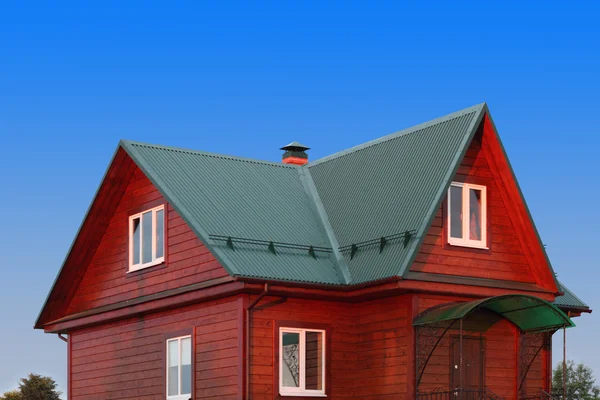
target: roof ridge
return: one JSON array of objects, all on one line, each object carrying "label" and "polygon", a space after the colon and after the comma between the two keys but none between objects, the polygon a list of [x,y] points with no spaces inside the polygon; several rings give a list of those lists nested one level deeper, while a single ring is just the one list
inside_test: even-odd
[{"label": "roof ridge", "polygon": [[446,115],[445,115],[395,132],[352,147],[308,163],[307,166],[310,167],[314,166],[336,159],[345,155],[353,153],[396,138],[420,131],[429,127],[437,125],[473,112],[479,111],[485,107],[486,103],[484,102]]},{"label": "roof ridge", "polygon": [[278,167],[297,169],[301,167],[295,165],[276,162],[256,159],[245,157],[235,156],[198,150],[154,144],[121,139],[120,144],[121,145],[143,147],[156,149],[190,154],[208,157],[226,159],[236,161],[260,164]]}]

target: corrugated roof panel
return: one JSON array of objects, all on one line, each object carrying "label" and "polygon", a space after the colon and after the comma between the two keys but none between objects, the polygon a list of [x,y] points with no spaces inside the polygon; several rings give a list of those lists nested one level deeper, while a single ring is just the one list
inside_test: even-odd
[{"label": "corrugated roof panel", "polygon": [[[403,232],[407,230],[419,230],[418,235],[423,235],[423,221],[427,220],[434,204],[440,204],[442,190],[447,183],[449,173],[455,169],[459,154],[465,149],[468,139],[472,136],[474,125],[484,105],[480,105],[405,131],[399,132],[311,164],[309,169],[340,246],[345,246]],[[411,245],[405,248],[402,239],[389,243],[380,255],[378,246],[360,249],[351,261],[347,250],[344,254],[352,277],[352,284],[380,279],[399,274],[408,257],[412,254]]]},{"label": "corrugated roof panel", "polygon": [[568,308],[572,308],[585,310],[589,310],[589,306],[576,296],[576,295],[560,282],[559,283],[559,290],[565,294],[557,297],[553,303],[559,307]]},{"label": "corrugated roof panel", "polygon": [[265,245],[235,245],[233,251],[222,243],[209,239],[207,235],[221,235],[241,238],[327,247],[331,247],[311,197],[306,191],[300,177],[298,167],[236,158],[172,148],[124,141],[125,148],[187,222],[214,252],[224,260],[234,275],[283,280],[337,284],[342,283],[334,258],[326,253],[318,253],[317,261],[304,250],[277,251],[277,255],[272,254]]}]

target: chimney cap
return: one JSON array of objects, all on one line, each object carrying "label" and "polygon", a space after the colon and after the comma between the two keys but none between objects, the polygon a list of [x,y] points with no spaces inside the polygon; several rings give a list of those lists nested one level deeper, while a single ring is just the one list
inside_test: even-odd
[{"label": "chimney cap", "polygon": [[310,150],[310,148],[301,144],[296,141],[293,141],[287,145],[280,148],[280,150],[293,151],[299,151],[304,152],[302,151]]}]

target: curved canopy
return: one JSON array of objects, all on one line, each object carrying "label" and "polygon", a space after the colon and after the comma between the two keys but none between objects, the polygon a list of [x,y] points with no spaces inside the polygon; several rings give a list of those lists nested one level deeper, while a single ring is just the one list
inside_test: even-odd
[{"label": "curved canopy", "polygon": [[540,298],[524,295],[503,295],[467,302],[449,304],[427,310],[415,318],[412,325],[419,326],[462,319],[476,311],[484,309],[500,315],[515,324],[520,330],[525,332],[554,330],[563,327],[574,327],[575,325],[570,318],[554,305]]}]

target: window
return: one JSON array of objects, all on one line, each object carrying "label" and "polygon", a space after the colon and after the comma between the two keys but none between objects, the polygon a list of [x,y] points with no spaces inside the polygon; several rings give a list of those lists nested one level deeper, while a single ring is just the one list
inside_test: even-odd
[{"label": "window", "polygon": [[160,206],[129,217],[129,250],[130,256],[129,267],[129,271],[134,271],[164,262],[164,205]]},{"label": "window", "polygon": [[191,336],[187,336],[167,340],[167,392],[167,400],[187,400],[191,397],[192,379],[192,351]]},{"label": "window", "polygon": [[325,396],[325,330],[286,328],[280,328],[279,335],[279,387],[280,395],[289,396]]},{"label": "window", "polygon": [[448,243],[454,245],[481,248],[487,248],[487,236],[486,229],[487,225],[486,214],[486,187],[472,184],[453,182],[448,192],[448,214],[447,219]]}]

